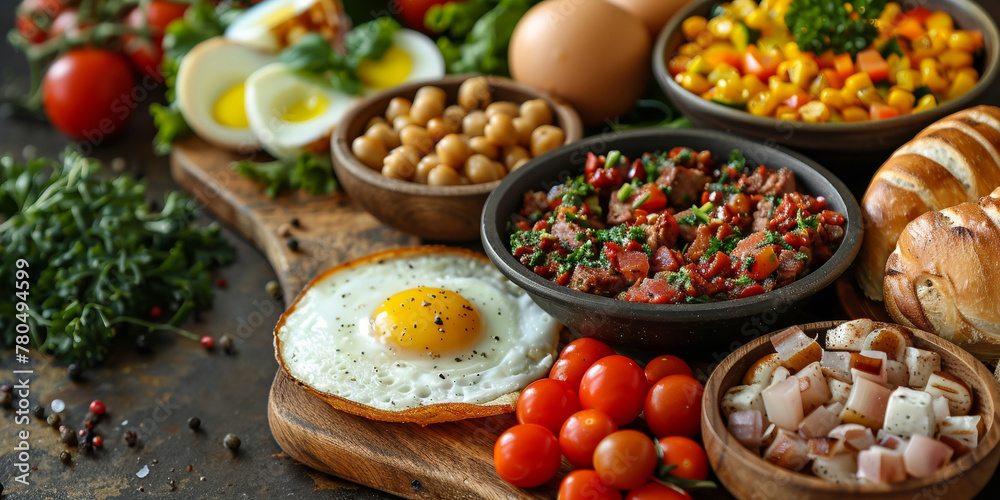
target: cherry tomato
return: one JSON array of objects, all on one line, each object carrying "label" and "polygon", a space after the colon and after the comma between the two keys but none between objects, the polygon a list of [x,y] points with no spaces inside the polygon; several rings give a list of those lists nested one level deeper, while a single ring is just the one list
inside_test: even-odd
[{"label": "cherry tomato", "polygon": [[46,73],[42,84],[43,102],[46,113],[51,123],[64,134],[75,139],[83,139],[94,142],[99,142],[120,131],[128,120],[136,103],[131,95],[135,86],[134,78],[127,62],[119,55],[109,51],[93,48],[83,48],[72,50],[57,58]]},{"label": "cherry tomato", "polygon": [[608,345],[598,340],[586,337],[582,337],[571,342],[562,350],[559,357],[564,357],[570,354],[575,353],[592,362],[595,362],[600,359],[607,356],[614,355],[615,351]]},{"label": "cherry tomato", "polygon": [[643,370],[630,358],[619,355],[611,355],[596,361],[586,372],[581,380],[579,392],[581,407],[585,409],[597,408],[610,415],[617,425],[622,426],[634,420],[643,409],[643,403],[648,387]]},{"label": "cherry tomato", "polygon": [[454,0],[392,0],[391,5],[398,13],[397,15],[405,26],[429,34],[430,32],[425,26],[425,18],[427,12],[432,6],[447,3]]},{"label": "cherry tomato", "polygon": [[49,36],[53,38],[62,35],[70,37],[75,37],[80,36],[81,32],[92,25],[92,23],[79,24],[79,12],[77,8],[69,8],[60,13],[52,22],[49,29]]},{"label": "cherry tomato", "polygon": [[139,7],[134,8],[128,15],[126,20],[128,25],[134,28],[150,28],[151,34],[150,38],[134,35],[127,35],[123,37],[123,49],[135,68],[140,72],[158,82],[163,81],[160,71],[163,56],[162,45],[163,35],[167,27],[173,20],[183,17],[189,4],[160,0],[154,0],[148,6],[145,12]]},{"label": "cherry tomato", "polygon": [[605,437],[617,431],[618,427],[612,418],[600,410],[591,409],[579,411],[570,416],[563,425],[559,434],[559,441],[562,452],[575,468],[592,468],[594,451],[601,440]]},{"label": "cherry tomato", "polygon": [[581,469],[570,472],[562,481],[559,488],[558,495],[558,500],[622,500],[621,493],[616,489],[604,484],[596,471],[587,469]]},{"label": "cherry tomato", "polygon": [[649,481],[657,464],[658,459],[654,443],[649,437],[639,431],[629,429],[615,432],[601,440],[594,452],[594,468],[604,483],[615,488],[629,490],[640,487]]},{"label": "cherry tomato", "polygon": [[648,384],[650,387],[663,377],[675,374],[683,374],[693,377],[694,375],[690,367],[684,361],[677,357],[672,355],[663,355],[655,358],[646,365],[644,371]]},{"label": "cherry tomato", "polygon": [[157,82],[162,82],[163,80],[160,69],[162,64],[163,52],[159,44],[151,40],[134,35],[126,35],[122,37],[123,45],[123,50],[136,70]]},{"label": "cherry tomato", "polygon": [[554,435],[558,435],[563,424],[569,417],[580,410],[579,398],[565,381],[546,378],[534,382],[527,386],[518,398],[516,409],[516,418],[519,424],[533,423],[541,425],[550,430]]},{"label": "cherry tomato", "polygon": [[655,481],[651,481],[637,489],[631,490],[624,500],[691,500],[691,496],[687,492],[664,485]]},{"label": "cherry tomato", "polygon": [[501,478],[515,486],[522,487],[532,487],[541,485],[554,478],[561,464],[561,452],[557,438],[546,428],[537,424],[519,424],[510,428],[499,437],[494,448],[494,458],[496,471]]},{"label": "cherry tomato", "polygon": [[549,373],[549,378],[566,382],[574,392],[579,392],[580,383],[585,373],[592,365],[594,361],[589,361],[584,357],[577,353],[570,353],[569,355],[560,357],[554,364]]},{"label": "cherry tomato", "polygon": [[672,436],[677,435],[691,437],[697,435],[700,429],[701,411],[701,402],[704,389],[700,383],[690,376],[678,374],[665,377],[656,382],[649,390],[645,400],[644,411],[645,420],[652,431],[657,437]]},{"label": "cherry tomato", "polygon": [[695,480],[704,480],[708,478],[709,466],[705,450],[695,441],[685,436],[670,436],[659,439],[659,444],[663,451],[663,463],[677,466],[669,472],[679,478]]},{"label": "cherry tomato", "polygon": [[19,32],[23,37],[32,43],[40,43],[50,37],[49,29],[53,20],[59,16],[66,8],[69,3],[61,0],[23,0],[16,9],[16,25]]},{"label": "cherry tomato", "polygon": [[187,9],[189,4],[162,0],[153,0],[148,6],[145,14],[140,7],[134,8],[129,14],[127,18],[127,23],[132,27],[136,28],[149,27],[155,35],[162,35],[167,26],[174,20],[183,17]]}]

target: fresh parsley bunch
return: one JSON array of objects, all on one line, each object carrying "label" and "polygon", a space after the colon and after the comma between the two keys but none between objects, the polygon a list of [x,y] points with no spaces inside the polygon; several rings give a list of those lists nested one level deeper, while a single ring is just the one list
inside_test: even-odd
[{"label": "fresh parsley bunch", "polygon": [[[25,259],[29,264],[28,320],[34,345],[42,351],[85,367],[103,362],[115,337],[125,329],[132,334],[164,328],[195,337],[175,326],[193,310],[208,306],[213,298],[209,270],[232,261],[236,251],[221,235],[217,225],[199,226],[192,224],[198,213],[196,201],[177,193],[169,193],[161,210],[155,211],[146,200],[146,185],[127,176],[104,180],[98,178],[99,163],[68,150],[61,161],[38,159],[20,165],[8,156],[0,158],[0,219],[5,219],[0,226],[0,294],[6,298],[15,297],[16,260]],[[0,335],[7,346],[13,344],[16,326],[14,301],[0,301]],[[172,315],[163,325],[149,321],[154,306]],[[146,328],[124,328],[130,323]]]},{"label": "fresh parsley bunch", "polygon": [[853,56],[870,45],[879,35],[878,27],[869,21],[877,18],[884,8],[887,0],[852,0],[845,2],[841,0],[793,0],[785,15],[786,25],[792,33],[797,44],[802,51],[809,51],[819,54],[833,48],[834,53],[849,53]]}]

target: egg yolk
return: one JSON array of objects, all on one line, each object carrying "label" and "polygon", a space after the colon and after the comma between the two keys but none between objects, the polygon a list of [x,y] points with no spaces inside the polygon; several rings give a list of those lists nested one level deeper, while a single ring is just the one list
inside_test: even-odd
[{"label": "egg yolk", "polygon": [[249,125],[245,110],[245,85],[241,82],[225,91],[214,104],[212,111],[212,115],[215,121],[225,126],[236,128],[248,128]]},{"label": "egg yolk", "polygon": [[391,46],[378,61],[365,59],[358,66],[358,75],[365,86],[375,89],[382,89],[398,85],[404,81],[411,72],[413,64],[411,56],[405,51],[396,46]]},{"label": "egg yolk", "polygon": [[287,122],[304,122],[315,118],[323,114],[327,109],[329,105],[329,101],[325,96],[317,94],[313,94],[297,100],[279,113],[278,118]]},{"label": "egg yolk", "polygon": [[274,9],[272,11],[261,18],[257,24],[269,27],[274,27],[290,18],[296,14],[296,7],[293,3],[289,2]]},{"label": "egg yolk", "polygon": [[467,351],[475,345],[481,335],[479,312],[470,302],[455,291],[429,287],[417,287],[396,294],[388,298],[380,305],[371,318],[372,330],[377,340],[399,355],[436,357]]}]

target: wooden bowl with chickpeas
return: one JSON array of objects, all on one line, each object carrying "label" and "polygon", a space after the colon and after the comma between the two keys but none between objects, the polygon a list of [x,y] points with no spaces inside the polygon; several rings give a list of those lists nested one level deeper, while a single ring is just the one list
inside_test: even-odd
[{"label": "wooden bowl with chickpeas", "polygon": [[489,194],[509,172],[521,167],[528,159],[580,139],[583,133],[582,123],[576,111],[541,89],[500,77],[457,75],[433,81],[409,84],[392,88],[364,99],[347,112],[331,138],[334,169],[345,192],[357,203],[385,224],[429,240],[454,241],[473,240],[479,237],[480,214]]}]

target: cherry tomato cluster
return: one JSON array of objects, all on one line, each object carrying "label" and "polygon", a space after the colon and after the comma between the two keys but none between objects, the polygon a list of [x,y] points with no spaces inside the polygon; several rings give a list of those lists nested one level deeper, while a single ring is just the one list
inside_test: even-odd
[{"label": "cherry tomato cluster", "polygon": [[[622,499],[622,490],[628,490],[627,500],[691,498],[679,485],[691,486],[707,479],[709,467],[704,450],[693,438],[699,433],[703,387],[693,376],[691,368],[681,359],[670,355],[656,357],[643,368],[632,359],[618,354],[606,344],[590,338],[581,338],[570,343],[564,348],[547,378],[536,381],[524,389],[517,402],[516,417],[518,423],[500,435],[494,449],[495,468],[501,478],[518,487],[535,487],[550,481],[557,475],[563,455],[575,469],[562,479],[559,489],[560,500],[593,499]],[[641,413],[646,427],[638,422]],[[645,430],[647,426],[656,441]]]},{"label": "cherry tomato cluster", "polygon": [[[74,139],[98,142],[120,131],[138,104],[137,89],[144,95],[164,79],[159,71],[163,57],[162,42],[167,25],[185,15],[190,3],[153,0],[143,8],[138,1],[124,0],[92,1],[84,13],[80,9],[85,5],[79,0],[22,0],[17,9],[17,32],[32,64],[40,64],[54,57],[44,74],[41,84],[41,103],[50,122],[62,133]],[[135,74],[142,75],[141,87],[137,85]]]}]

